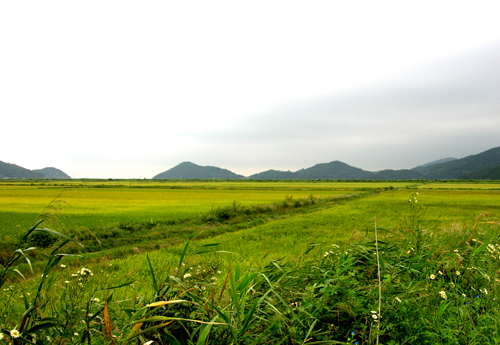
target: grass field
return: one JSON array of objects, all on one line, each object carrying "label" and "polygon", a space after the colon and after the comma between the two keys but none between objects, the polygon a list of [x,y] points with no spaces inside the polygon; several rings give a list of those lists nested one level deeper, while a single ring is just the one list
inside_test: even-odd
[{"label": "grass field", "polygon": [[500,183],[497,181],[490,181],[470,182],[444,181],[436,182],[426,183],[418,187],[424,189],[456,189],[454,190],[460,189],[464,190],[485,189],[491,190],[494,189],[500,189]]},{"label": "grass field", "polygon": [[[104,234],[115,232],[110,248],[76,257],[51,256],[49,252],[31,257],[33,266],[40,272],[46,260],[55,260],[47,279],[31,273],[26,263],[15,266],[29,279],[20,285],[12,274],[9,278],[13,288],[4,288],[0,310],[7,320],[0,324],[6,337],[13,327],[20,327],[23,313],[30,316],[31,331],[25,327],[25,334],[39,334],[71,343],[89,343],[91,333],[95,344],[111,343],[107,336],[116,335],[115,343],[142,344],[151,341],[160,344],[288,344],[373,344],[380,335],[383,344],[417,343],[470,344],[499,343],[500,320],[495,301],[499,296],[497,271],[500,254],[498,213],[500,205],[500,191],[495,183],[470,183],[442,182],[423,184],[397,182],[175,182],[73,181],[70,189],[59,197],[71,204],[64,207],[66,231],[76,226],[94,227]],[[55,186],[45,181],[45,185],[0,184],[0,214],[6,228],[1,235],[15,237],[32,224],[11,228],[18,218],[36,216],[31,207],[42,208],[69,185]],[[377,265],[374,238],[375,221],[379,230],[382,266],[382,312],[377,308]],[[150,218],[183,222],[145,227]],[[26,312],[35,295],[44,303],[37,311]],[[227,218],[212,218],[214,214],[227,212]],[[265,212],[255,204],[272,206]],[[86,276],[82,264],[95,274]],[[135,221],[133,231],[123,226]],[[104,300],[109,300],[109,311],[105,311]],[[80,316],[83,307],[89,317]],[[6,216],[10,212],[15,215],[10,221]],[[42,321],[50,314],[53,321]],[[158,303],[156,308],[144,306]],[[153,243],[151,250],[142,250]]]},{"label": "grass field", "polygon": [[0,234],[4,236],[14,234],[20,228],[26,228],[33,224],[39,214],[56,198],[64,203],[60,204],[63,210],[64,223],[68,228],[81,226],[92,229],[106,224],[158,220],[166,221],[192,218],[215,207],[229,204],[235,201],[244,205],[255,204],[268,204],[282,200],[286,197],[305,198],[312,194],[317,198],[361,192],[374,187],[364,184],[304,183],[208,182],[162,182],[128,182],[104,182],[18,183],[0,183]]},{"label": "grass field", "polygon": [[[137,248],[141,243],[175,244],[179,240],[172,240],[171,233],[187,233],[186,227],[180,227],[178,222],[193,219],[218,207],[226,207],[236,202],[241,206],[278,204],[287,198],[306,199],[312,195],[317,199],[370,193],[374,191],[384,191],[350,202],[335,203],[323,210],[271,222],[263,226],[261,233],[281,234],[270,245],[274,248],[286,248],[290,252],[296,249],[294,243],[320,242],[335,233],[335,239],[344,242],[351,237],[351,233],[361,233],[371,229],[375,216],[380,227],[394,227],[400,222],[401,212],[407,202],[406,197],[414,187],[419,189],[421,203],[426,206],[426,219],[428,228],[457,227],[470,227],[478,216],[484,213],[497,214],[500,207],[500,191],[496,183],[478,183],[436,182],[417,185],[413,182],[350,182],[303,181],[283,182],[225,181],[195,181],[191,182],[134,180],[136,181],[99,181],[5,182],[0,183],[0,237],[13,236],[32,225],[43,210],[53,211],[48,205],[55,199],[63,202],[54,204],[63,212],[55,212],[64,226],[64,231],[70,233],[80,228],[89,229],[101,238],[112,237],[109,247],[129,246],[133,242]],[[190,227],[190,238],[200,232],[216,234],[211,224],[205,225]],[[256,225],[268,223],[271,219],[252,216],[239,221]],[[281,237],[290,239],[291,244],[280,246]],[[263,241],[262,234],[254,242],[258,245]],[[132,225],[134,234],[123,230]],[[219,226],[225,232],[234,232],[234,227],[228,230]],[[237,232],[231,236],[247,236]],[[154,227],[146,223],[163,225]],[[253,234],[252,225],[248,232]],[[175,225],[166,226],[169,222]]]}]

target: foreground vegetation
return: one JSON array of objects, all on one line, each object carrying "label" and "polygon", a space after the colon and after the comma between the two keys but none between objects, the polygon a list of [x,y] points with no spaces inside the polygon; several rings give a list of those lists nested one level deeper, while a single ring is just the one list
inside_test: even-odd
[{"label": "foreground vegetation", "polygon": [[[73,237],[43,229],[42,221],[20,240],[26,240],[39,233],[50,233],[61,238],[36,259],[40,264],[44,256],[42,271],[31,274],[29,256],[33,250],[26,246],[12,252],[0,276],[0,325],[5,343],[62,344],[66,343],[103,344],[372,344],[378,342],[384,344],[493,344],[498,343],[499,317],[497,308],[500,252],[497,221],[486,215],[478,216],[479,209],[490,212],[497,208],[497,191],[468,191],[468,199],[460,192],[426,190],[418,195],[415,190],[379,189],[379,193],[356,199],[341,199],[309,212],[279,215],[279,207],[271,211],[277,218],[257,226],[199,240],[194,239],[166,248],[117,260],[102,258],[97,262],[82,262],[66,250],[78,245]],[[230,226],[223,221],[244,217],[260,217],[259,207],[232,205],[216,207],[203,214],[208,227]],[[313,207],[313,200],[304,198],[302,207]],[[295,199],[281,200],[295,210]],[[379,237],[375,242],[375,228]]]}]

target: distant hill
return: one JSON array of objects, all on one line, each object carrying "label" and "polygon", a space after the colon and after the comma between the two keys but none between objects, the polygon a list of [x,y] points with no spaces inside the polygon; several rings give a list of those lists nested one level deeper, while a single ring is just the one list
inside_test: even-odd
[{"label": "distant hill", "polygon": [[30,170],[11,163],[7,163],[0,161],[0,179],[10,178],[15,179],[42,179],[46,178],[55,179],[70,179],[70,176],[69,176],[60,170],[55,168],[47,168],[34,170]]},{"label": "distant hill", "polygon": [[450,157],[446,157],[448,158],[445,158],[434,161],[421,165],[418,166],[410,170],[412,170],[421,171],[433,165],[438,164],[445,163],[457,160],[457,158]]},{"label": "distant hill", "polygon": [[497,167],[500,166],[500,147],[493,148],[478,154],[472,155],[464,158],[442,163],[431,165],[419,170],[425,179],[460,179],[461,177],[474,172]]},{"label": "distant hill", "polygon": [[31,178],[37,178],[36,173],[30,170],[11,163],[7,163],[0,161],[0,178],[14,178],[18,179]]},{"label": "distant hill", "polygon": [[236,174],[226,169],[222,169],[217,167],[209,166],[200,166],[190,162],[184,162],[172,168],[153,177],[153,179],[210,179],[214,178],[219,179],[239,179],[244,178],[244,176]]},{"label": "distant hill", "polygon": [[71,177],[62,171],[58,169],[52,167],[48,167],[46,168],[41,169],[37,169],[31,170],[34,172],[38,174],[42,174],[46,179],[71,179]]},{"label": "distant hill", "polygon": [[335,162],[316,164],[315,166],[308,168],[299,170],[295,172],[287,171],[270,170],[252,175],[248,178],[253,179],[271,180],[288,179],[372,179],[373,173],[357,168],[351,166],[345,163],[338,161],[333,161]]},{"label": "distant hill", "polygon": [[[390,169],[373,172],[354,167],[339,161],[317,164],[311,167],[299,170],[295,172],[287,171],[269,170],[251,175],[248,179],[272,180],[299,179],[360,180],[403,180],[436,179],[499,179],[498,175],[500,168],[500,146],[478,154],[459,159],[449,157],[424,164],[411,169],[392,170]],[[190,162],[184,162],[169,170],[155,176],[154,179],[209,179],[213,178],[224,179],[235,179],[246,178],[228,170],[210,166],[202,167]]]},{"label": "distant hill", "polygon": [[266,170],[268,171],[266,171],[254,174],[250,176],[249,175],[249,179],[272,180],[294,179],[294,173],[290,171]]},{"label": "distant hill", "polygon": [[314,166],[306,169],[302,169],[294,173],[294,178],[297,179],[369,179],[373,178],[373,173],[357,168],[351,166],[345,163],[338,161],[332,161],[334,162],[318,164]]},{"label": "distant hill", "polygon": [[500,166],[496,167],[468,173],[461,176],[460,175],[460,179],[482,180],[500,180]]},{"label": "distant hill", "polygon": [[400,170],[392,170],[388,169],[390,170],[385,170],[379,171],[374,173],[374,175],[371,179],[382,180],[404,180],[419,179],[423,179],[423,178],[422,174],[417,171],[413,170],[404,169]]}]

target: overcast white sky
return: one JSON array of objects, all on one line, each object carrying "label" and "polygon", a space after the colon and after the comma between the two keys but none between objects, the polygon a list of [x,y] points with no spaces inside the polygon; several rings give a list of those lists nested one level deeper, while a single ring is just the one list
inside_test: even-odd
[{"label": "overcast white sky", "polygon": [[500,145],[500,24],[497,1],[200,1],[65,1],[0,1],[0,160],[33,169],[51,166],[59,168],[73,177],[130,178],[150,178],[184,161],[221,167],[246,176],[269,169],[294,170],[336,160],[367,170],[410,168],[445,157],[465,157]]}]

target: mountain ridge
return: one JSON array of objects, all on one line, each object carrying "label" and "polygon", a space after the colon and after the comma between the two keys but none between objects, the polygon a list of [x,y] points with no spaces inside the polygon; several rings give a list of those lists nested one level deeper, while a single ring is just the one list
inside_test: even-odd
[{"label": "mountain ridge", "polygon": [[244,176],[236,174],[226,169],[210,166],[200,166],[191,162],[183,162],[178,165],[168,170],[154,176],[153,179],[211,179],[239,179],[244,178]]},{"label": "mountain ridge", "polygon": [[437,160],[420,165],[411,169],[411,170],[415,170],[419,171],[426,168],[436,164],[438,164],[450,162],[458,159],[453,157],[452,157],[449,157],[445,158]]},{"label": "mountain ridge", "polygon": [[[358,168],[337,160],[327,163],[319,163],[313,166],[301,169],[294,172],[271,169],[251,175],[247,177],[235,173],[229,170],[213,166],[201,166],[191,162],[183,162],[172,168],[154,176],[153,179],[244,179],[267,180],[315,180],[319,179],[334,180],[422,180],[445,179],[472,179],[495,180],[500,178],[500,147],[495,147],[482,152],[459,159],[449,157],[423,164],[410,169],[401,169],[397,170],[387,169],[373,172]],[[68,175],[59,169],[51,167],[31,170],[14,164],[0,161],[0,179],[16,178],[23,179],[71,179]]]},{"label": "mountain ridge", "polygon": [[[476,172],[480,172],[481,179],[495,179],[498,174],[496,167],[500,167],[500,147],[496,147],[477,154],[468,156],[460,159],[449,157],[434,161],[409,169],[392,170],[388,169],[374,172],[361,169],[337,160],[327,163],[320,163],[308,168],[301,169],[294,172],[290,171],[283,171],[271,169],[245,177],[234,173],[228,170],[214,167],[202,167],[190,162],[184,162],[152,178],[157,179],[167,178],[172,179],[195,179],[208,179],[215,178],[238,179],[279,180],[305,179],[354,180],[414,180],[437,179],[468,179]],[[184,176],[162,175],[168,172],[180,170],[179,166],[188,163],[198,167],[196,177],[191,177],[186,169]],[[219,169],[231,173],[233,177],[215,177],[215,175],[203,174],[201,168]]]},{"label": "mountain ridge", "polygon": [[37,169],[31,170],[34,172],[43,174],[44,178],[51,179],[71,179],[71,177],[59,169],[52,167],[48,167],[41,169]]},{"label": "mountain ridge", "polygon": [[0,160],[0,179],[70,179],[70,176],[65,173],[57,168],[49,167],[41,169],[35,169],[33,170],[27,169],[12,163],[7,163]]}]

